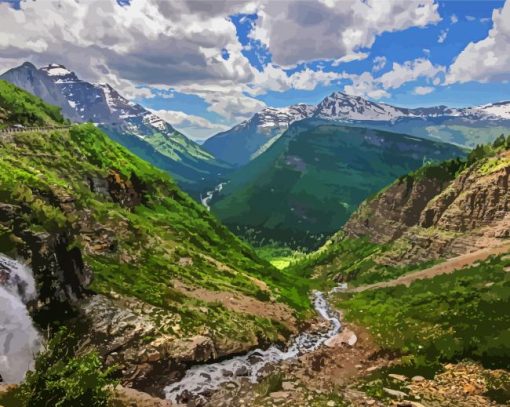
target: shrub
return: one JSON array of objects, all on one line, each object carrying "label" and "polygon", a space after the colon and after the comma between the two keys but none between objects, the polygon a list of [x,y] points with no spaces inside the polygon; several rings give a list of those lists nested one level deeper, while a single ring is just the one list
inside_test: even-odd
[{"label": "shrub", "polygon": [[86,407],[93,406],[98,407],[107,406],[110,393],[109,388],[113,388],[113,382],[110,378],[112,369],[103,370],[101,361],[96,353],[91,353],[81,356],[75,356],[73,347],[68,344],[74,341],[73,336],[68,334],[67,330],[62,330],[49,341],[46,350],[40,353],[36,360],[35,371],[28,373],[25,382],[20,386],[19,395],[22,407]]}]

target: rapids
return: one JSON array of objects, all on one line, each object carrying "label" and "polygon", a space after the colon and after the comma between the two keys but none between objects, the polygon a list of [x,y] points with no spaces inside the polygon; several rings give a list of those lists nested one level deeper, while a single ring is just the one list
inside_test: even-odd
[{"label": "rapids", "polygon": [[179,381],[165,387],[166,398],[176,403],[182,395],[186,394],[195,396],[217,390],[221,385],[245,377],[255,384],[258,380],[260,371],[268,364],[272,364],[294,358],[301,354],[313,351],[319,348],[325,341],[339,332],[342,326],[337,313],[332,310],[322,292],[314,292],[314,307],[317,313],[324,319],[331,323],[328,332],[318,333],[303,332],[292,339],[290,346],[284,351],[274,345],[265,350],[261,349],[256,349],[244,355],[231,358],[220,362],[194,366],[187,370],[184,377]]}]

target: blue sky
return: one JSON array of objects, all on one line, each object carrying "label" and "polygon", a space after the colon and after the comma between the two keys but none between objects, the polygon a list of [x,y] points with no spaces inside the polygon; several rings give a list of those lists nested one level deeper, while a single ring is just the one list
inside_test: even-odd
[{"label": "blue sky", "polygon": [[[1,35],[11,34],[12,41],[0,44],[0,67],[7,68],[26,59],[38,64],[60,62],[90,81],[107,81],[127,96],[153,110],[195,139],[203,139],[246,119],[266,106],[281,107],[296,103],[317,103],[333,91],[342,91],[381,102],[410,107],[438,105],[462,106],[482,104],[509,99],[510,48],[510,5],[502,1],[385,0],[343,0],[312,0],[308,2],[255,0],[240,3],[179,0],[162,5],[149,0],[91,0],[85,3],[72,0],[62,0],[54,11],[35,2],[0,0],[11,11],[0,13]],[[69,24],[60,27],[60,33],[70,30],[68,35],[55,35],[59,12],[63,19],[81,16],[85,25],[74,33]],[[28,30],[15,33],[8,22],[17,18],[34,19]]]}]

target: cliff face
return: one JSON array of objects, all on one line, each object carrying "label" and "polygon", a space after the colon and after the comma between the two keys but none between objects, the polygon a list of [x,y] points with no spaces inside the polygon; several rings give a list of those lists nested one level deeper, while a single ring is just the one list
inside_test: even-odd
[{"label": "cliff face", "polygon": [[424,171],[402,178],[380,193],[374,198],[364,203],[344,227],[344,231],[348,237],[366,236],[373,243],[391,243],[394,247],[378,260],[393,263],[413,263],[457,255],[496,244],[503,239],[510,236],[510,196],[508,187],[510,171],[510,151],[503,151],[493,156],[482,159],[463,169],[458,169],[459,173],[454,173],[457,168],[436,167],[435,171]]}]

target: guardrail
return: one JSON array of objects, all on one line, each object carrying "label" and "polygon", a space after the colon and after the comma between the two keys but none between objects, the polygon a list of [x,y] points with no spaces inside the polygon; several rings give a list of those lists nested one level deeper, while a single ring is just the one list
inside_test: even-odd
[{"label": "guardrail", "polygon": [[20,133],[23,132],[44,131],[60,130],[65,129],[72,127],[73,126],[69,125],[67,126],[48,126],[26,127],[22,127],[18,128],[13,127],[0,130],[0,134]]}]

